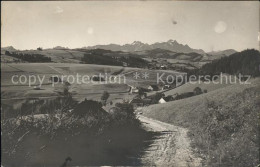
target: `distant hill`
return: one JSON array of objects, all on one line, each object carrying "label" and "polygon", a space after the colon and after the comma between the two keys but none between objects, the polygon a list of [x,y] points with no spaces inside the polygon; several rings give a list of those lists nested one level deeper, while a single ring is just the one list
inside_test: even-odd
[{"label": "distant hill", "polygon": [[52,49],[58,49],[56,50],[62,49],[60,50],[65,49],[70,49],[67,47],[57,46]]},{"label": "distant hill", "polygon": [[134,41],[134,42],[130,44],[120,45],[114,44],[102,45],[98,45],[86,47],[82,48],[85,49],[97,49],[97,48],[115,51],[133,52],[157,49],[169,50],[174,52],[189,53],[193,52],[198,53],[205,53],[203,50],[199,49],[193,49],[191,48],[187,45],[180,44],[175,40],[170,40],[166,42],[157,42],[153,44],[141,43],[143,42],[138,41]]},{"label": "distant hill", "polygon": [[235,53],[229,56],[218,59],[204,65],[202,67],[199,73],[205,75],[214,75],[222,73],[227,73],[233,75],[240,73],[244,75],[246,75],[259,76],[260,74],[259,68],[260,60],[260,55],[259,51],[252,49],[248,49],[243,51]]},{"label": "distant hill", "polygon": [[207,53],[208,57],[207,55],[208,60],[212,60],[219,59],[222,57],[230,56],[231,55],[235,53],[237,53],[237,51],[233,49],[226,49],[228,50],[218,51],[209,52]]},{"label": "distant hill", "polygon": [[[160,58],[167,59],[167,61],[176,65],[177,66],[187,66],[190,62],[193,66],[200,67],[204,64],[211,62],[214,60],[229,56],[231,53],[235,53],[236,51],[231,49],[222,51],[206,53],[202,50],[193,49],[186,45],[179,44],[178,41],[170,40],[166,42],[158,42],[151,45],[136,41],[131,44],[119,45],[115,44],[103,45],[98,45],[94,46],[75,49],[70,49],[66,47],[61,46],[57,46],[53,48],[48,49],[36,50],[17,50],[11,46],[2,48],[1,56],[5,56],[5,52],[8,51],[11,53],[16,52],[19,54],[27,54],[25,55],[33,54],[42,55],[46,57],[50,57],[52,62],[63,63],[82,63],[82,59],[85,54],[94,53],[97,55],[109,56],[120,57],[124,56],[131,57],[135,56],[141,58],[148,60]],[[14,61],[8,58],[2,60],[8,62]],[[16,61],[23,61],[18,58]]]},{"label": "distant hill", "polygon": [[11,51],[12,52],[17,51],[13,46],[9,46],[7,47],[3,47],[2,46],[1,51]]},{"label": "distant hill", "polygon": [[217,55],[221,55],[228,56],[237,52],[236,50],[232,49],[228,49],[226,50],[220,51],[216,51],[208,52],[209,55],[213,55],[213,56]]}]

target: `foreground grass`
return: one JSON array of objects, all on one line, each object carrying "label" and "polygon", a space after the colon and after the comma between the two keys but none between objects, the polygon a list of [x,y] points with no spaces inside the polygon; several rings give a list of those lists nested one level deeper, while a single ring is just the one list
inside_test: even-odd
[{"label": "foreground grass", "polygon": [[[7,166],[61,166],[65,159],[72,159],[69,165],[78,166],[125,165],[141,165],[139,158],[144,153],[143,150],[150,145],[151,138],[156,134],[149,133],[142,129],[138,120],[136,119],[132,109],[128,104],[121,104],[123,108],[119,108],[113,113],[108,113],[102,109],[98,102],[85,100],[75,106],[73,112],[65,112],[57,114],[59,110],[51,109],[49,103],[45,106],[43,102],[42,107],[46,112],[53,111],[52,113],[44,114],[18,116],[1,120],[2,134],[2,165]],[[51,102],[56,103],[55,108],[59,108],[59,99]],[[61,110],[65,109],[62,106]],[[47,110],[45,107],[49,107]]]}]

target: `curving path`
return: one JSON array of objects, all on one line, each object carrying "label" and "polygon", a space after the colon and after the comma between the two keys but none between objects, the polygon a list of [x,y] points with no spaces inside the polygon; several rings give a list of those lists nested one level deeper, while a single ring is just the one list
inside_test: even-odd
[{"label": "curving path", "polygon": [[142,164],[149,166],[160,166],[183,167],[200,167],[202,166],[201,162],[201,158],[196,157],[193,152],[190,146],[190,140],[187,135],[187,129],[179,127],[166,123],[139,115],[138,118],[142,123],[145,129],[149,131],[159,132],[162,134],[156,139],[154,141],[150,148],[145,151],[145,155],[142,158]]}]

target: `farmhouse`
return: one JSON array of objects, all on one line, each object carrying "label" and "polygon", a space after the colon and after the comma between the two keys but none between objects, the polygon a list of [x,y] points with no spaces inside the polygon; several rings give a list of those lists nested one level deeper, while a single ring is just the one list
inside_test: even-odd
[{"label": "farmhouse", "polygon": [[160,69],[165,70],[168,68],[164,65],[162,65],[161,64]]},{"label": "farmhouse", "polygon": [[150,85],[148,88],[148,90],[153,91],[158,91],[159,89],[160,88],[156,85]]},{"label": "farmhouse", "polygon": [[168,97],[163,97],[157,102],[161,104],[164,103],[174,100],[175,99],[171,96],[166,96]]},{"label": "farmhouse", "polygon": [[130,93],[138,93],[139,91],[140,90],[136,87],[131,86],[130,89]]},{"label": "farmhouse", "polygon": [[159,104],[161,104],[166,103],[166,102],[163,97],[159,100]]},{"label": "farmhouse", "polygon": [[34,86],[34,90],[41,90],[41,85],[36,85],[38,86]]},{"label": "farmhouse", "polygon": [[129,65],[125,62],[123,62],[123,67],[127,67]]},{"label": "farmhouse", "polygon": [[164,85],[162,88],[162,90],[169,89],[170,87],[170,85]]},{"label": "farmhouse", "polygon": [[61,78],[60,78],[57,76],[51,76],[49,79],[50,82],[62,82]]}]

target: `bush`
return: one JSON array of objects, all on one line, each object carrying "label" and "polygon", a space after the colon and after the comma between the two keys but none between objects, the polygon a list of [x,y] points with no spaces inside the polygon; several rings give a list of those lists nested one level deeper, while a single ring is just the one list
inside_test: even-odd
[{"label": "bush", "polygon": [[[142,148],[143,140],[149,140],[145,136],[145,131],[141,129],[139,121],[135,117],[132,106],[127,103],[116,104],[118,111],[114,115],[110,115],[102,109],[102,105],[98,102],[84,99],[84,101],[76,105],[72,111],[59,114],[56,113],[56,109],[61,107],[56,105],[44,111],[50,113],[45,115],[33,115],[1,120],[2,136],[2,157],[4,161],[1,163],[5,166],[25,166],[39,163],[39,159],[46,158],[49,165],[59,166],[63,162],[56,161],[71,156],[73,158],[81,159],[81,161],[76,163],[81,163],[89,165],[98,164],[96,165],[113,164],[118,165],[120,160],[131,156],[135,156],[140,154],[139,152]],[[100,156],[101,152],[106,158],[101,163]],[[42,102],[43,107],[48,103]],[[54,104],[60,100],[61,99],[56,99]],[[52,105],[46,105],[50,107]],[[132,147],[135,147],[134,151]],[[93,156],[95,159],[93,162]],[[113,154],[110,153],[112,150]]]},{"label": "bush", "polygon": [[196,89],[195,87],[193,91],[194,95],[198,95],[203,93],[201,88],[200,87],[196,87]]},{"label": "bush", "polygon": [[105,105],[106,104],[108,97],[109,99],[110,94],[106,91],[104,91],[101,97],[101,100],[104,101]]},{"label": "bush", "polygon": [[[229,103],[233,105],[232,106],[216,104],[215,102],[211,101],[205,101],[208,110],[202,112],[198,118],[191,124],[190,129],[189,135],[193,138],[192,144],[198,151],[200,155],[205,155],[205,166],[220,167],[233,166],[240,167],[251,166],[255,166],[258,164],[259,146],[259,138],[257,135],[259,127],[257,125],[257,121],[259,117],[258,113],[260,109],[259,105],[256,105],[257,99],[254,98],[257,93],[246,90],[238,96],[232,101]],[[246,101],[250,99],[252,105],[248,105]]]}]

